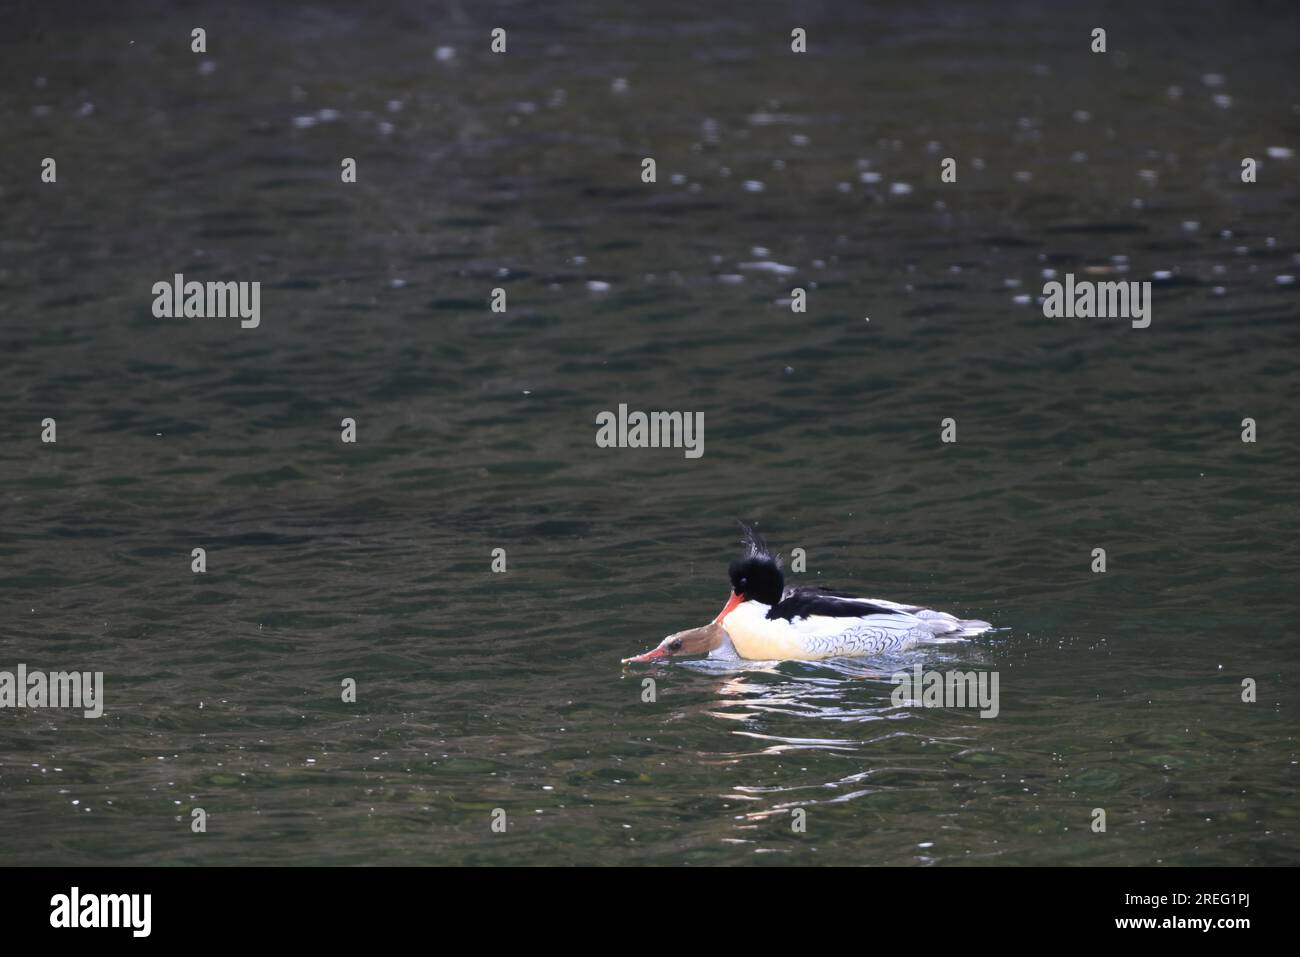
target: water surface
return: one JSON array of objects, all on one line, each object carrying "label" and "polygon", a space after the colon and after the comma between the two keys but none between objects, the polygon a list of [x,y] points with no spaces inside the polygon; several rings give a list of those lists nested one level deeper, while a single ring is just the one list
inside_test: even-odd
[{"label": "water surface", "polygon": [[[784,5],[748,4],[741,15],[670,4],[309,5],[291,13],[250,4],[192,12],[161,3],[58,15],[27,4],[4,26],[1,87],[0,376],[0,666],[104,671],[107,714],[95,722],[66,711],[0,711],[0,862],[14,864],[1294,864],[1300,856],[1296,801],[1297,333],[1297,36],[1293,6],[1108,4],[1085,15],[1059,5],[824,4],[792,24]],[[740,518],[756,521],[779,550],[806,549],[804,580],[994,621],[992,636],[881,662],[788,663],[739,671],[688,665],[626,671],[618,660],[714,615],[725,599]],[[1034,301],[1046,278],[1069,273],[1154,282],[1153,324],[1046,319]],[[153,318],[151,284],[175,275],[262,282],[262,324]],[[704,412],[705,454],[595,448],[595,414],[618,406]],[[893,706],[890,673],[917,665],[999,672],[1000,716]],[[1089,30],[1108,26],[1110,53],[1088,53]],[[789,53],[791,26],[809,30],[810,54]],[[488,52],[488,30],[509,28],[508,54]],[[43,156],[58,158],[58,185],[38,183]],[[942,157],[959,159],[957,184],[938,182]],[[1258,183],[1240,183],[1241,157],[1260,160]],[[188,51],[194,25],[208,29],[208,55]],[[806,315],[785,303],[795,285],[810,292]],[[358,160],[358,183],[338,182],[343,156]],[[338,441],[343,416],[357,419],[359,443]],[[57,445],[38,442],[44,417],[58,420]],[[507,313],[487,310],[491,288],[508,290]],[[644,156],[657,158],[658,183],[639,182]],[[944,417],[958,421],[958,443],[938,441]],[[202,546],[209,571],[190,573],[190,549]],[[189,832],[194,807],[208,812],[207,834]],[[492,549],[506,548],[508,572],[490,572]],[[1258,422],[1259,442],[1239,440],[1244,417]],[[1095,807],[1107,810],[1107,834],[1089,831]],[[1109,554],[1105,575],[1089,571],[1095,547]],[[1258,702],[1240,701],[1244,677],[1258,682]]]}]

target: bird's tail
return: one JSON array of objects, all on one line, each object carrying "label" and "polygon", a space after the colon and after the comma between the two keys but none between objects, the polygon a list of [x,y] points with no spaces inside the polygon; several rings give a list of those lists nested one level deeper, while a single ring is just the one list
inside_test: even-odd
[{"label": "bird's tail", "polygon": [[924,621],[935,637],[950,640],[955,640],[975,637],[990,630],[994,627],[986,621],[975,619],[959,619],[950,614],[926,609],[919,609],[912,614]]}]

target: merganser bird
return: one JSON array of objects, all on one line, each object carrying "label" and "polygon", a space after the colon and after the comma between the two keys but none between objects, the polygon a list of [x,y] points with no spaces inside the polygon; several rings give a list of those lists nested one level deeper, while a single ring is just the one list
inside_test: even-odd
[{"label": "merganser bird", "polygon": [[624,663],[638,663],[679,656],[707,654],[712,658],[738,658],[752,660],[816,660],[834,657],[872,657],[903,651],[923,642],[941,642],[971,638],[993,628],[981,620],[961,620],[950,614],[884,600],[856,598],[813,587],[785,587],[781,560],[752,529],[745,527],[747,552],[728,567],[732,593],[719,615],[709,625],[668,635],[656,648],[635,657],[624,659]]}]

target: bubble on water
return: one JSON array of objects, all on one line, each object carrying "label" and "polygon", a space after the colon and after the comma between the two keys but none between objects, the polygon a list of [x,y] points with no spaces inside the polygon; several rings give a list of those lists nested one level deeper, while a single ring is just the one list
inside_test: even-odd
[{"label": "bubble on water", "polygon": [[78,110],[78,116],[83,117],[87,117],[93,114],[95,110],[94,104],[90,102],[84,102]]},{"label": "bubble on water", "polygon": [[438,62],[448,62],[454,60],[456,56],[456,51],[454,47],[448,46],[438,46],[435,51],[435,57]]},{"label": "bubble on water", "polygon": [[1057,274],[1056,270],[1052,268],[1045,268],[1041,270],[1041,277],[1050,280],[1055,278]]},{"label": "bubble on water", "polygon": [[1157,270],[1152,273],[1152,278],[1159,281],[1164,281],[1172,279],[1172,272],[1168,270]]},{"label": "bubble on water", "polygon": [[1013,177],[1016,181],[1024,183],[1030,182],[1032,179],[1032,172],[1022,170],[1014,172]]},{"label": "bubble on water", "polygon": [[1223,109],[1227,109],[1231,108],[1233,102],[1232,97],[1226,94],[1218,94],[1213,97],[1213,102],[1219,107]]},{"label": "bubble on water", "polygon": [[852,185],[846,182],[839,182],[837,185],[837,190],[842,193],[848,193],[852,191]]},{"label": "bubble on water", "polygon": [[317,118],[322,122],[331,122],[339,119],[341,115],[339,111],[331,108],[322,108],[317,113]]},{"label": "bubble on water", "polygon": [[729,285],[735,285],[742,284],[745,280],[744,276],[737,274],[722,274],[717,277],[719,282]]},{"label": "bubble on water", "polygon": [[1091,120],[1092,114],[1086,110],[1075,110],[1072,117],[1079,123],[1085,123]]},{"label": "bubble on water", "polygon": [[1079,163],[1083,163],[1087,161],[1087,154],[1082,151],[1074,151],[1070,158],[1072,162]]},{"label": "bubble on water", "polygon": [[761,261],[757,262],[739,263],[738,266],[741,270],[771,273],[775,275],[790,275],[797,272],[796,267],[786,265],[770,261]]},{"label": "bubble on water", "polygon": [[872,171],[868,171],[860,174],[860,182],[871,184],[882,182],[882,176],[880,173]]},{"label": "bubble on water", "polygon": [[901,182],[895,182],[890,184],[890,193],[894,195],[907,195],[913,192],[913,187],[909,184]]},{"label": "bubble on water", "polygon": [[1013,297],[1013,303],[1017,305],[1027,305],[1031,304],[1033,300],[1032,296],[1025,294],[1020,294]]},{"label": "bubble on water", "polygon": [[317,124],[317,117],[308,115],[294,117],[292,121],[293,126],[297,128],[310,128]]},{"label": "bubble on water", "polygon": [[1017,278],[1007,278],[1003,280],[1003,285],[1008,288],[1018,288],[1021,284],[1021,280]]},{"label": "bubble on water", "polygon": [[745,191],[753,193],[763,192],[765,190],[765,186],[761,181],[755,180],[747,180],[742,184]]},{"label": "bubble on water", "polygon": [[1212,73],[1202,74],[1201,81],[1208,87],[1215,88],[1222,87],[1226,81],[1222,74]]},{"label": "bubble on water", "polygon": [[216,62],[211,59],[206,59],[199,62],[197,68],[197,72],[201,75],[210,75],[216,71]]},{"label": "bubble on water", "polygon": [[617,95],[625,94],[629,88],[629,81],[623,77],[617,77],[612,80],[610,86],[610,92]]},{"label": "bubble on water", "polygon": [[1268,146],[1266,152],[1269,158],[1282,160],[1287,159],[1291,159],[1294,155],[1294,151],[1290,148],[1282,146]]},{"label": "bubble on water", "polygon": [[403,108],[404,105],[402,101],[398,99],[389,99],[386,104],[386,108],[388,112],[393,113],[400,112]]},{"label": "bubble on water", "polygon": [[1158,178],[1158,174],[1155,170],[1145,169],[1138,170],[1138,177],[1147,183],[1155,183]]},{"label": "bubble on water", "polygon": [[1222,296],[1226,293],[1225,287],[1221,286],[1215,286],[1211,291],[1213,295],[1218,296]]},{"label": "bubble on water", "polygon": [[608,282],[596,280],[589,280],[586,284],[587,289],[593,293],[604,293],[609,291],[611,287]]},{"label": "bubble on water", "polygon": [[1167,96],[1171,99],[1178,99],[1182,97],[1183,93],[1182,87],[1174,85],[1172,85],[1167,88]]},{"label": "bubble on water", "polygon": [[1286,274],[1276,276],[1275,279],[1276,283],[1280,285],[1293,285],[1297,279],[1294,275]]},{"label": "bubble on water", "polygon": [[669,178],[670,183],[674,185],[681,185],[685,183],[687,179],[685,175],[680,173],[674,173]]},{"label": "bubble on water", "polygon": [[806,134],[796,133],[790,135],[789,140],[791,144],[797,147],[805,147],[809,145],[810,141],[809,137]]},{"label": "bubble on water", "polygon": [[1186,220],[1181,225],[1182,229],[1187,232],[1195,232],[1199,230],[1200,226],[1199,222],[1192,220]]}]

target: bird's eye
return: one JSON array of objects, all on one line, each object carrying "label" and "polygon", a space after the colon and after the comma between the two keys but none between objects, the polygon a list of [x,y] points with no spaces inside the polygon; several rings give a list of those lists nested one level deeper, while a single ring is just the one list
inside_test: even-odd
[{"label": "bird's eye", "polygon": [[739,581],[739,585],[742,590],[747,587],[748,583],[747,578],[741,578]]},{"label": "bird's eye", "polygon": [[679,639],[671,642],[669,646],[669,650],[675,652],[680,650],[682,646],[682,641]]}]

